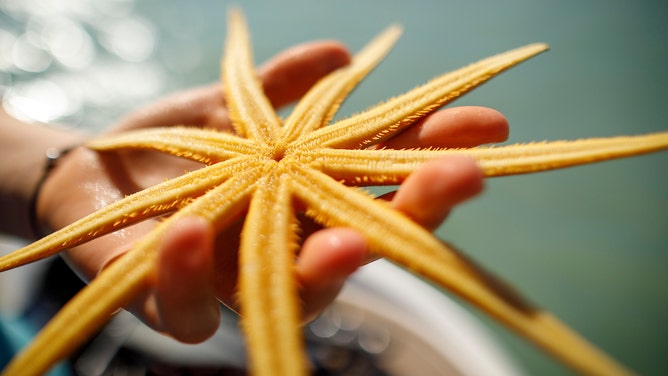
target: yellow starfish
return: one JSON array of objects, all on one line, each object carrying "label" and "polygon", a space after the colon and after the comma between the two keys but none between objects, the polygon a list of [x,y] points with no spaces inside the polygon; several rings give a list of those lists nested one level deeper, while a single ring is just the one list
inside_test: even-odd
[{"label": "yellow starfish", "polygon": [[220,230],[245,214],[239,254],[239,282],[242,323],[248,342],[251,370],[258,375],[298,375],[307,373],[308,365],[304,358],[297,286],[293,271],[298,227],[295,206],[305,207],[305,214],[324,226],[350,226],[363,234],[375,253],[401,265],[465,299],[583,374],[625,374],[629,372],[548,314],[528,304],[414,222],[352,185],[397,185],[425,161],[446,155],[463,153],[475,157],[487,176],[528,173],[650,152],[668,148],[668,132],[641,136],[538,143],[491,148],[407,150],[369,148],[412,125],[415,121],[512,66],[548,49],[545,44],[534,44],[496,55],[435,79],[411,91],[354,116],[328,125],[343,99],[362,78],[385,56],[401,32],[399,27],[390,27],[355,56],[351,64],[328,75],[310,90],[284,122],[278,118],[256,79],[246,23],[239,11],[231,11],[222,75],[236,135],[192,128],[149,129],[111,136],[89,142],[87,146],[101,152],[130,148],[152,149],[203,162],[208,166],[133,194],[9,255],[0,258],[0,271],[19,266],[149,218],[174,213],[82,290],[3,371],[8,375],[40,374],[65,357],[103,325],[116,310],[132,300],[155,268],[156,248],[171,223],[189,215],[207,218]]}]

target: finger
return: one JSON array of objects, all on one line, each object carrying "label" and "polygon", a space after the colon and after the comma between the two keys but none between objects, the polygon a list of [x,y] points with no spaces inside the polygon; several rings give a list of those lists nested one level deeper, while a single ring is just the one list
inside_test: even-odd
[{"label": "finger", "polygon": [[183,342],[193,343],[200,342],[211,336],[217,329],[220,318],[219,306],[215,296],[213,284],[213,245],[215,233],[213,226],[204,219],[194,217],[183,219],[170,230],[163,241],[158,262],[158,270],[155,289],[157,310],[161,329]]},{"label": "finger", "polygon": [[122,119],[110,132],[120,132],[139,128],[162,127],[179,125],[184,126],[196,126],[203,127],[212,126],[214,120],[224,119],[229,127],[229,122],[220,84],[216,83],[181,91],[167,96],[157,101],[142,107]]},{"label": "finger", "polygon": [[438,227],[452,209],[458,204],[478,194],[483,188],[483,174],[473,159],[465,156],[451,156],[425,163],[422,167],[407,178],[396,193],[392,201],[392,206],[397,210],[401,211],[426,228],[432,230]]},{"label": "finger", "polygon": [[348,64],[351,58],[349,53],[343,45],[334,41],[318,41],[303,44],[290,48],[275,56],[258,69],[263,83],[265,93],[275,107],[280,107],[296,100],[302,96],[320,79],[332,71]]},{"label": "finger", "polygon": [[[275,108],[279,108],[299,99],[319,80],[331,72],[350,63],[351,56],[343,45],[334,41],[317,41],[297,45],[286,50],[273,57],[258,68],[258,74],[263,86],[265,94]],[[218,98],[213,102],[218,104],[217,108],[210,110],[207,122],[208,126],[221,128],[230,127],[229,113],[223,105],[224,101],[219,85],[214,85],[215,92],[209,94],[214,98]]]},{"label": "finger", "polygon": [[[320,41],[301,44],[288,49],[272,58],[257,69],[266,94],[275,107],[283,106],[298,99],[318,80],[330,72],[349,63],[350,56],[344,46],[339,43],[331,41]],[[196,126],[230,130],[231,125],[220,83],[216,83],[175,94],[131,114],[116,127],[117,131],[140,128],[179,125]]]},{"label": "finger", "polygon": [[508,137],[509,129],[508,123],[505,117],[497,111],[486,107],[468,106],[464,107],[455,107],[435,112],[418,123],[395,137],[385,142],[382,146],[390,148],[441,147],[453,148],[458,147],[474,147],[482,144],[505,141]]},{"label": "finger", "polygon": [[301,292],[304,303],[304,314],[307,321],[313,318],[330,303],[332,302],[342,287],[347,277],[365,263],[368,249],[365,239],[358,233],[352,229],[340,228],[330,228],[317,231],[306,239],[300,253],[296,268],[297,275],[301,286]]}]

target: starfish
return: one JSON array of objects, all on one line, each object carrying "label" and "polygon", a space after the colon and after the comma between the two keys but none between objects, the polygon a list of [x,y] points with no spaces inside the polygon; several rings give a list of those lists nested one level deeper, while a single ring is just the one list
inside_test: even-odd
[{"label": "starfish", "polygon": [[41,374],[71,353],[106,322],[113,313],[133,299],[154,270],[158,244],[171,224],[187,216],[201,216],[221,230],[239,218],[245,217],[239,252],[239,296],[242,326],[248,342],[251,370],[258,375],[300,375],[308,372],[301,335],[300,304],[293,266],[298,248],[298,210],[325,227],[339,226],[352,227],[365,236],[373,252],[406,268],[466,300],[581,373],[614,375],[631,373],[546,312],[526,302],[493,277],[414,222],[362,190],[359,186],[400,184],[413,171],[428,160],[457,153],[474,157],[487,177],[537,172],[668,149],[668,132],[645,135],[458,149],[375,149],[375,145],[406,129],[423,117],[507,69],[548,49],[545,44],[533,44],[496,55],[442,76],[368,110],[331,124],[334,114],[349,92],[382,60],[401,33],[401,28],[393,25],[373,40],[356,55],[350,64],[323,78],[307,93],[285,120],[278,118],[255,75],[247,24],[239,11],[232,10],[229,16],[228,32],[222,67],[222,80],[236,134],[185,127],[148,129],[106,136],[88,142],[87,146],[102,153],[129,148],[154,150],[201,162],[207,166],[139,191],[0,259],[0,271],[13,268],[48,256],[141,221],[170,214],[164,221],[74,297],[6,368],[5,375]]}]

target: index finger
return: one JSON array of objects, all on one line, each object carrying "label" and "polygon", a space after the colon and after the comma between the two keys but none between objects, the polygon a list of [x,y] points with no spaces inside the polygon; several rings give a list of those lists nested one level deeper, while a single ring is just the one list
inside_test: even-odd
[{"label": "index finger", "polygon": [[[298,99],[321,78],[332,71],[349,63],[350,55],[344,46],[335,41],[317,41],[303,44],[290,48],[275,56],[258,68],[258,77],[262,80],[265,93],[275,107],[283,106]],[[133,113],[122,121],[114,130],[119,131],[141,128],[180,125],[206,127],[229,130],[231,126],[220,82],[174,94]]]},{"label": "index finger", "polygon": [[397,149],[423,147],[423,148],[434,147],[456,148],[463,147],[473,147],[488,143],[505,141],[508,137],[509,127],[506,118],[499,112],[490,108],[475,106],[465,106],[463,107],[454,107],[435,112],[401,133],[383,143],[382,147]]}]

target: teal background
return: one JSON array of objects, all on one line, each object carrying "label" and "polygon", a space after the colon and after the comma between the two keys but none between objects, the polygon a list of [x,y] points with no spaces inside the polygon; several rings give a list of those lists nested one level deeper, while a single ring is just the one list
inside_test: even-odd
[{"label": "teal background", "polygon": [[[552,50],[504,74],[455,103],[490,106],[501,111],[511,120],[511,142],[632,134],[668,130],[667,90],[668,86],[668,8],[665,2],[599,1],[536,2],[532,1],[423,1],[407,2],[360,1],[312,2],[284,1],[279,5],[243,3],[253,34],[257,61],[263,61],[277,51],[292,44],[316,38],[338,38],[355,50],[388,24],[401,23],[406,32],[386,61],[360,86],[340,112],[348,114],[405,91],[437,75],[489,55],[538,40],[550,44]],[[437,233],[516,286],[535,303],[546,308],[623,363],[644,375],[667,375],[668,261],[668,153],[539,174],[489,180],[485,195],[457,209]],[[484,319],[525,370],[532,375],[568,375],[569,371],[495,324]],[[220,24],[206,22],[207,30],[223,32],[223,6],[219,6]],[[203,82],[216,77],[214,60]],[[210,48],[214,57],[219,47],[217,34]],[[204,17],[208,20],[216,11],[209,10]],[[173,17],[166,9],[161,17]]]},{"label": "teal background", "polygon": [[[288,1],[237,2],[246,12],[253,36],[256,61],[261,62],[288,46],[313,39],[334,38],[343,41],[354,51],[389,24],[400,23],[405,27],[405,34],[383,64],[356,90],[340,111],[341,117],[419,85],[432,77],[498,52],[536,41],[549,43],[552,50],[498,77],[454,104],[490,106],[503,112],[511,122],[511,142],[635,134],[668,130],[668,21],[668,2],[662,1],[409,1]],[[644,375],[668,375],[668,293],[668,153],[664,153],[546,173],[489,180],[484,195],[456,210],[437,234],[465,251],[468,255],[513,284],[532,301],[550,311],[626,365]],[[217,80],[228,2],[218,1],[152,1],[124,2],[128,12],[144,19],[154,33],[155,45],[149,60],[151,68],[162,72],[159,89],[147,93],[141,100]],[[530,375],[569,375],[567,370],[504,329],[482,317],[506,349]],[[94,109],[76,117],[78,126],[97,130],[107,126],[123,112],[143,101],[135,100],[130,104]],[[128,82],[128,90],[139,84]]]}]

